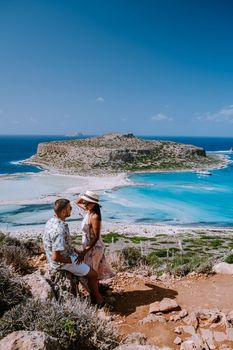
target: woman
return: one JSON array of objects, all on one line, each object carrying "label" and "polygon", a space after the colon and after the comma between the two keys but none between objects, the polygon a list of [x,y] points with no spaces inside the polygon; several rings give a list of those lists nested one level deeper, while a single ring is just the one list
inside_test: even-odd
[{"label": "woman", "polygon": [[87,212],[83,220],[82,225],[82,237],[83,251],[79,255],[78,259],[81,263],[82,260],[87,264],[93,268],[98,274],[99,280],[113,277],[115,274],[111,269],[109,265],[106,260],[104,252],[105,246],[103,242],[100,237],[101,223],[101,214],[99,202],[99,196],[94,192],[90,191],[86,191],[85,194],[81,195],[76,204]]}]

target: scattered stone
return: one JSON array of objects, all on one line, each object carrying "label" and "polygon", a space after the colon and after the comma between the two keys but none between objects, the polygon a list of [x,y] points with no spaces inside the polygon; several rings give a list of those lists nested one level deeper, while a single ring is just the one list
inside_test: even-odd
[{"label": "scattered stone", "polygon": [[115,350],[173,350],[169,347],[160,347],[148,345],[143,345],[127,344],[123,344],[125,345],[120,345],[120,346],[114,349]]},{"label": "scattered stone", "polygon": [[159,316],[154,314],[150,314],[146,316],[146,317],[139,321],[140,324],[144,324],[152,322],[157,322],[166,323],[167,320],[166,319],[164,316]]},{"label": "scattered stone", "polygon": [[200,348],[196,347],[196,346],[193,340],[188,340],[184,341],[181,345],[180,350],[203,350]]},{"label": "scattered stone", "polygon": [[233,274],[233,264],[225,263],[226,262],[223,262],[219,263],[213,266],[213,270],[215,273],[222,274]]},{"label": "scattered stone", "polygon": [[151,303],[149,307],[149,313],[156,313],[160,311],[160,302],[153,302],[155,303]]},{"label": "scattered stone", "polygon": [[233,324],[233,309],[229,314],[228,312],[227,319],[231,324]]},{"label": "scattered stone", "polygon": [[180,325],[178,328],[177,326],[174,330],[174,332],[178,334],[182,334],[183,329],[182,328]]},{"label": "scattered stone", "polygon": [[150,275],[150,279],[153,283],[153,281],[157,281],[157,279],[158,279],[156,275],[152,275],[151,277]]},{"label": "scattered stone", "polygon": [[192,335],[191,339],[193,340],[196,347],[202,349],[206,349],[210,350],[209,349],[207,345],[203,340],[201,336],[198,334],[196,333]]},{"label": "scattered stone", "polygon": [[210,349],[215,349],[214,342],[214,336],[212,331],[208,329],[206,329],[200,328],[201,335],[203,339],[204,340],[205,340],[208,345]]},{"label": "scattered stone", "polygon": [[188,325],[186,326],[181,326],[181,328],[183,331],[184,332],[192,335],[196,333],[195,330],[195,329],[191,324],[190,326]]},{"label": "scattered stone", "polygon": [[55,297],[52,287],[50,285],[42,275],[37,271],[33,273],[32,274],[23,276],[22,279],[29,285],[30,289],[31,292],[34,298],[39,299],[42,301],[48,300],[49,299],[50,300]]},{"label": "scattered stone", "polygon": [[174,341],[174,344],[179,345],[182,343],[182,339],[180,337],[176,337]]},{"label": "scattered stone", "polygon": [[167,312],[172,310],[177,309],[178,305],[176,301],[176,300],[168,298],[163,298],[161,302],[155,302],[151,304],[150,305],[149,309],[149,313],[156,313],[160,311],[161,312]]},{"label": "scattered stone", "polygon": [[186,309],[182,309],[178,315],[180,318],[181,319],[187,316],[188,315],[188,311]]},{"label": "scattered stone", "polygon": [[147,341],[147,338],[143,333],[137,332],[133,333],[130,333],[125,340],[125,343],[128,344],[129,344],[146,345]]},{"label": "scattered stone", "polygon": [[227,337],[225,333],[223,332],[214,331],[214,338],[217,342],[221,342],[227,339]]},{"label": "scattered stone", "polygon": [[9,350],[52,350],[56,349],[57,350],[61,350],[61,348],[56,338],[54,338],[43,332],[31,331],[17,331],[8,335],[1,340],[0,341],[0,349]]},{"label": "scattered stone", "polygon": [[191,313],[188,317],[184,318],[183,320],[186,324],[191,325],[195,328],[196,331],[199,325],[199,321],[198,318],[197,318],[195,313]]},{"label": "scattered stone", "polygon": [[228,340],[231,341],[233,341],[233,328],[227,328],[226,331]]}]

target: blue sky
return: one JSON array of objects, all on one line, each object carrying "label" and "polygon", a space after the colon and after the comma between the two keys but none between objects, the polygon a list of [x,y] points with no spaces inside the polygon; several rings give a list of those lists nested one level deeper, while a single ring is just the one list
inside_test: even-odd
[{"label": "blue sky", "polygon": [[0,0],[0,134],[65,134],[76,131],[88,134],[100,134],[113,131],[132,132],[138,135],[164,135],[233,136],[233,2],[229,0],[146,0],[142,1],[132,0],[53,0]]}]

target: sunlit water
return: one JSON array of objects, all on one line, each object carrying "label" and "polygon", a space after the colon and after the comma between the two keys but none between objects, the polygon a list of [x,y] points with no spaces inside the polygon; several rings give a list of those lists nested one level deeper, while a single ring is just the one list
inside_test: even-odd
[{"label": "sunlit water", "polygon": [[[185,225],[200,225],[233,226],[233,165],[229,164],[227,168],[212,171],[212,176],[202,176],[193,172],[171,173],[155,173],[135,174],[130,176],[131,186],[110,190],[101,193],[103,219],[110,221],[132,223],[155,223]],[[5,227],[43,224],[52,214],[52,203],[31,203],[22,205],[10,202],[43,197],[48,195],[52,198],[61,193],[68,187],[75,187],[76,183],[75,179],[63,177],[45,177],[38,175],[20,174],[16,176],[0,176],[0,223],[0,227]],[[12,173],[29,171],[38,172],[39,168],[31,167],[27,171],[24,166],[13,162],[27,157],[35,152],[36,146],[41,141],[40,137],[27,137],[21,140],[12,138],[7,140],[7,153],[0,153],[0,173]],[[205,138],[169,138],[173,141],[178,141],[203,146],[208,150],[214,151],[228,149],[233,146],[233,139]],[[76,210],[71,220],[81,219]],[[1,137],[0,142],[4,145],[7,139]],[[233,154],[226,153],[232,161]],[[17,148],[17,144],[21,144],[21,149]]]}]

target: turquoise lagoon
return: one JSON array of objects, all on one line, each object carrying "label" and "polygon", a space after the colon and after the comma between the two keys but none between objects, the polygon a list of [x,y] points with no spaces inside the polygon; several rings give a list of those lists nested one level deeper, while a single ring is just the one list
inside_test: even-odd
[{"label": "turquoise lagoon", "polygon": [[[233,226],[233,163],[230,163],[227,167],[212,171],[212,176],[201,176],[194,172],[156,173],[143,173],[129,175],[130,185],[101,192],[103,218],[108,221],[126,223],[156,224],[220,226]],[[27,158],[34,153],[39,142],[49,141],[68,138],[54,136],[0,136],[0,228],[15,227],[29,225],[34,226],[44,224],[53,213],[52,208],[52,197],[62,193],[66,188],[75,186],[77,180],[70,178],[69,180],[65,177],[53,177],[52,181],[40,175],[41,169],[34,167],[28,167],[19,163],[18,160]],[[233,162],[233,152],[224,152],[233,146],[233,138],[163,137],[144,137],[148,139],[164,139],[202,146],[208,151],[221,151]],[[51,203],[33,203],[32,199],[44,195],[51,195]],[[26,192],[29,202],[22,205],[20,201],[24,199]],[[75,212],[71,220],[81,220],[80,216]]]},{"label": "turquoise lagoon", "polygon": [[[210,176],[196,174],[195,172],[157,173],[152,173],[134,174],[129,177],[132,182],[132,186],[121,188],[114,191],[107,191],[104,195],[105,202],[104,205],[107,217],[119,221],[139,223],[152,223],[184,225],[203,225],[226,226],[233,226],[233,164],[229,163],[228,167],[211,171],[212,175]],[[233,160],[233,156],[228,157]]]}]

